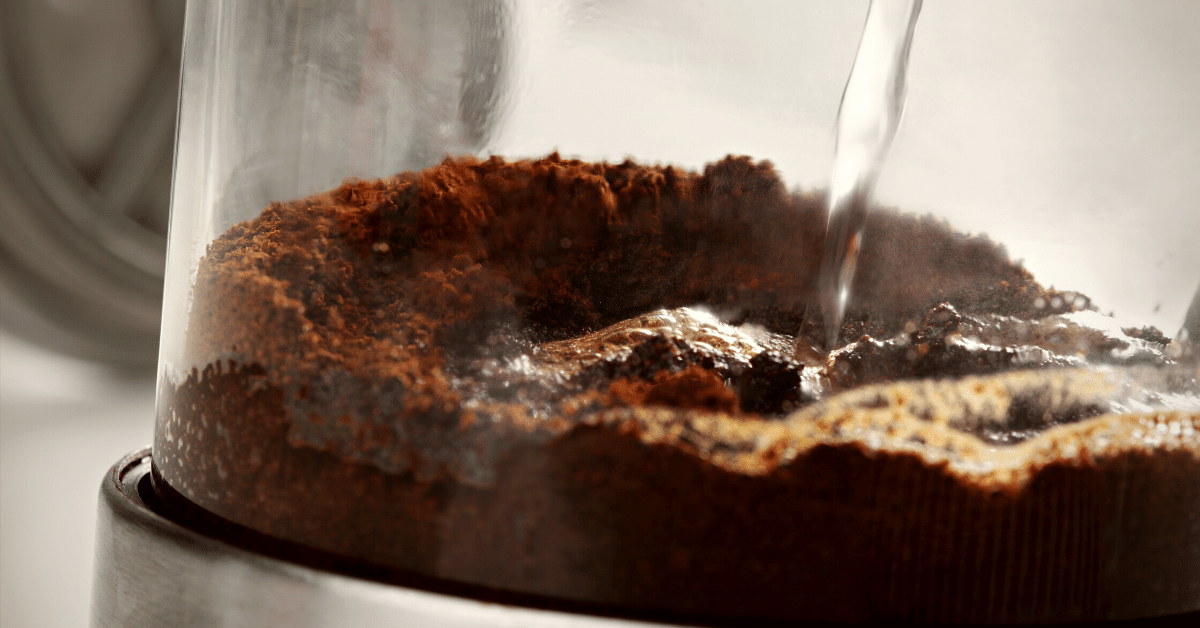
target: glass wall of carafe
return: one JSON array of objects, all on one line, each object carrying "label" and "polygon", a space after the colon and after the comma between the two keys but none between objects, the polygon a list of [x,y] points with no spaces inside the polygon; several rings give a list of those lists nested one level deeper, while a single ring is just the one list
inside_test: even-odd
[{"label": "glass wall of carafe", "polygon": [[1200,280],[1200,214],[1194,211],[1200,130],[1193,120],[1200,93],[1191,5],[1107,3],[931,4],[923,7],[910,56],[906,113],[874,193],[843,325],[832,348],[805,339],[820,315],[814,304],[839,103],[863,32],[867,3],[692,3],[201,0],[188,5],[154,455],[156,488],[175,509],[298,544],[304,556],[342,556],[399,579],[404,574],[634,614],[781,619],[907,618],[954,621],[1047,621],[1121,618],[1196,610],[1200,449],[1196,354],[1183,322]]}]

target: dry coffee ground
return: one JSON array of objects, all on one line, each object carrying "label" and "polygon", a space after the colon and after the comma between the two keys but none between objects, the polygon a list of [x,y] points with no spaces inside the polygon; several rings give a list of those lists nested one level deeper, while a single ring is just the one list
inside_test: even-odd
[{"label": "dry coffee ground", "polygon": [[272,206],[214,241],[198,267],[184,363],[203,365],[165,389],[154,450],[157,475],[186,499],[228,520],[321,550],[460,582],[621,608],[719,618],[1012,622],[1091,620],[1188,611],[1200,603],[1200,420],[1196,364],[1155,330],[1103,331],[1083,295],[1045,290],[988,239],[956,233],[942,222],[884,210],[872,213],[842,339],[853,341],[818,364],[802,365],[790,349],[814,284],[824,222],[818,197],[787,192],[769,165],[731,156],[698,174],[667,167],[586,163],[552,156],[538,161],[452,159],[426,171],[346,184],[330,193]]}]

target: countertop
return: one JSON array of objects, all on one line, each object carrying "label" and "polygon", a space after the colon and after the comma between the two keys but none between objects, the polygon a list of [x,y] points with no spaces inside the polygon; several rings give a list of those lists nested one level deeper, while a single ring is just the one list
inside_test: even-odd
[{"label": "countertop", "polygon": [[15,628],[86,626],[88,622],[98,488],[107,470],[124,454],[150,443],[154,430],[154,374],[119,374],[93,364],[52,354],[7,334],[0,334],[0,626]]}]

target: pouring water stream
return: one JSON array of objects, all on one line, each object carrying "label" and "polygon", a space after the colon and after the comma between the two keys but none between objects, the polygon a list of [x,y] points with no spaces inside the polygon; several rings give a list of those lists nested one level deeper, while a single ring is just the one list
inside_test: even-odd
[{"label": "pouring water stream", "polygon": [[[828,198],[828,224],[818,283],[818,298],[824,322],[824,351],[834,350],[849,296],[873,188],[891,145],[902,116],[907,88],[907,62],[922,0],[872,0],[855,60],[842,97],[837,120],[835,156]],[[797,334],[797,353],[802,352],[803,334]]]}]

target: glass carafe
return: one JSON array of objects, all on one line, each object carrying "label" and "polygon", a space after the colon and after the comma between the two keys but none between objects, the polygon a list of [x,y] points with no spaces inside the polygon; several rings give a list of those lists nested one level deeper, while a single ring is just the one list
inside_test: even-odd
[{"label": "glass carafe", "polygon": [[598,612],[678,618],[996,622],[1120,619],[1200,608],[1200,386],[1185,315],[1200,281],[1199,130],[1194,6],[1135,3],[930,4],[924,8],[910,57],[908,106],[869,213],[845,319],[832,352],[805,343],[826,225],[825,195],[834,149],[833,123],[861,33],[867,3],[689,3],[198,0],[188,5],[154,452],[155,488],[180,515],[282,548],[287,556],[389,581],[504,593],[533,604],[565,602]]}]

